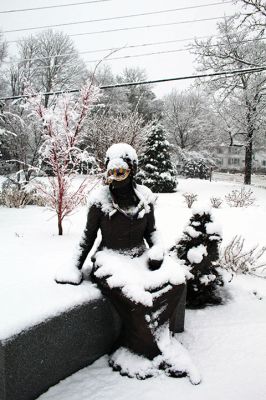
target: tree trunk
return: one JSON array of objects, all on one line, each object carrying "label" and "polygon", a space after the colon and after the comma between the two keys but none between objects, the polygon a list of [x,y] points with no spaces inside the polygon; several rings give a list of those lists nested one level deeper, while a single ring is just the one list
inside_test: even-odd
[{"label": "tree trunk", "polygon": [[58,216],[58,235],[63,235],[62,218],[61,220],[60,216]]},{"label": "tree trunk", "polygon": [[246,184],[250,185],[251,183],[252,165],[252,138],[250,138],[246,146],[245,151],[245,161],[244,180],[244,184]]},{"label": "tree trunk", "polygon": [[247,120],[247,138],[245,150],[245,161],[244,180],[244,184],[250,185],[251,184],[252,164],[252,157],[253,143],[254,127],[252,121],[252,114],[255,110],[251,108],[250,102],[246,101],[247,109],[248,107]]},{"label": "tree trunk", "polygon": [[44,98],[44,107],[47,108],[48,106],[49,99],[49,95],[45,95]]}]

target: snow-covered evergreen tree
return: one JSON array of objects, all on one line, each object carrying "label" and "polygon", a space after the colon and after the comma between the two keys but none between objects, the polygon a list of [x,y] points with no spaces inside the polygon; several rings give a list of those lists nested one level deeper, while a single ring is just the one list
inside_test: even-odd
[{"label": "snow-covered evergreen tree", "polygon": [[190,308],[200,308],[210,304],[219,304],[221,299],[216,292],[217,287],[223,285],[223,280],[218,270],[219,264],[218,265],[219,254],[218,247],[221,240],[221,230],[219,225],[214,222],[210,208],[205,207],[194,207],[193,214],[187,227],[185,228],[183,236],[176,247],[178,257],[184,260],[192,276],[187,283],[187,306]]},{"label": "snow-covered evergreen tree", "polygon": [[140,171],[137,176],[137,180],[148,187],[153,191],[158,193],[169,193],[174,191],[176,187],[176,172],[173,164],[170,158],[170,144],[166,138],[166,132],[162,125],[158,123],[154,123],[150,132],[147,137],[144,152],[140,155],[139,160]]}]

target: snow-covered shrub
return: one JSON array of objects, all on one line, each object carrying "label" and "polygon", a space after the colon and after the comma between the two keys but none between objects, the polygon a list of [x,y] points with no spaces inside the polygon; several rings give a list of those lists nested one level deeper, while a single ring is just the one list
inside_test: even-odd
[{"label": "snow-covered shrub", "polygon": [[24,185],[20,187],[8,180],[3,183],[2,191],[0,193],[0,205],[5,206],[11,208],[23,208],[28,205],[46,206],[44,198],[38,194],[36,189],[31,188],[30,189],[28,185]]},{"label": "snow-covered shrub", "polygon": [[236,190],[232,190],[232,192],[227,195],[225,195],[226,202],[228,203],[230,207],[247,207],[255,203],[256,198],[252,195],[254,194],[252,190],[251,189],[247,189],[243,186],[240,190],[234,189]]},{"label": "snow-covered shrub", "polygon": [[261,258],[265,255],[266,251],[266,247],[261,247],[255,246],[247,250],[244,249],[245,239],[240,236],[236,235],[221,251],[219,262],[222,267],[229,271],[233,273],[254,274],[262,276],[266,276],[265,274],[266,270],[266,260],[262,262]]},{"label": "snow-covered shrub", "polygon": [[194,202],[197,200],[198,196],[197,194],[189,192],[185,193],[184,192],[183,196],[188,207],[189,208],[191,208]]},{"label": "snow-covered shrub", "polygon": [[188,178],[189,178],[210,179],[211,175],[211,168],[209,163],[203,158],[197,158],[195,159],[191,159],[185,162],[184,163],[182,167],[181,166],[180,174]]},{"label": "snow-covered shrub", "polygon": [[78,171],[80,174],[93,175],[97,174],[102,172],[102,171],[99,164],[96,160],[95,157],[88,155],[85,160],[83,160],[81,159],[78,169]]},{"label": "snow-covered shrub", "polygon": [[11,188],[3,189],[0,193],[0,204],[1,206],[5,206],[11,208],[23,208],[28,205],[30,205],[45,206],[45,201],[41,196],[37,195],[35,190],[28,191],[24,189],[19,189],[16,187],[9,187]]},{"label": "snow-covered shrub", "polygon": [[199,208],[193,208],[193,214],[188,225],[184,231],[183,236],[176,246],[177,254],[179,258],[184,260],[191,274],[191,278],[187,282],[187,306],[190,308],[200,308],[210,304],[219,304],[221,299],[216,292],[217,287],[223,285],[223,280],[218,270],[219,264],[219,245],[221,241],[221,230],[219,225],[214,222],[211,210],[205,207]]},{"label": "snow-covered shrub", "polygon": [[210,200],[210,202],[213,208],[220,208],[220,207],[222,203],[223,202],[221,198],[217,197],[211,197]]},{"label": "snow-covered shrub", "polygon": [[11,208],[23,208],[30,203],[31,197],[29,193],[22,189],[20,190],[16,187],[11,187],[9,188],[3,189],[1,193],[0,194],[0,204],[1,206],[5,206]]},{"label": "snow-covered shrub", "polygon": [[148,187],[153,191],[159,193],[170,193],[175,191],[176,185],[176,172],[173,164],[170,158],[170,151],[171,147],[166,138],[166,132],[162,126],[158,123],[154,124],[150,132],[147,137],[145,149],[139,158],[139,164],[140,170],[136,177],[138,182]]}]

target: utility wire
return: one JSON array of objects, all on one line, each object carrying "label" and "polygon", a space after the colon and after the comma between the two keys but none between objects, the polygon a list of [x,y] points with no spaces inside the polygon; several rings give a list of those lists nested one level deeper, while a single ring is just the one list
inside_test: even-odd
[{"label": "utility wire", "polygon": [[[135,48],[142,47],[146,47],[156,45],[168,44],[180,42],[191,41],[197,39],[207,39],[212,37],[214,37],[210,35],[208,36],[204,36],[194,37],[179,39],[164,41],[155,42],[138,44],[134,45],[118,46],[111,48],[107,48],[92,50],[87,50],[79,52],[77,53],[80,55],[84,54],[93,53],[117,51],[121,49],[125,50]],[[19,64],[26,61],[37,61],[49,59],[54,58],[58,58],[65,57],[78,54],[76,53],[78,52],[69,52],[71,53],[60,54],[56,54],[49,56],[33,58],[24,58],[14,62],[12,61],[2,61],[2,64]],[[257,40],[262,40],[265,38],[257,38]]]},{"label": "utility wire", "polygon": [[[101,59],[87,60],[83,60],[85,64],[96,63],[103,61],[106,62],[110,61],[126,59],[131,58],[137,58],[147,56],[157,55],[171,53],[180,52],[190,50],[187,48],[180,48],[178,49],[168,50],[156,52],[145,53],[133,55],[128,55],[116,57],[109,57],[107,56]],[[50,65],[42,65],[34,67],[34,71],[39,70],[47,69],[51,69],[59,65],[57,64],[54,64]]]},{"label": "utility wire", "polygon": [[[211,36],[203,36],[172,40],[147,43],[140,44],[136,45],[130,45],[122,47],[118,47],[101,49],[78,52],[78,56],[79,55],[91,53],[97,53],[107,51],[112,52],[120,50],[124,50],[141,47],[145,47],[164,44],[168,44],[187,41],[191,41],[197,39],[206,39],[214,37],[210,35]],[[52,56],[33,58],[26,58],[19,60],[15,62],[9,61],[3,61],[2,64],[7,64],[18,65],[28,61],[39,61],[52,59],[57,58],[66,57],[77,54],[75,51],[71,53],[59,54],[50,55]],[[106,58],[106,61],[127,58],[131,58],[152,55],[183,51],[187,51],[191,49],[187,47],[186,48],[176,49],[157,52],[137,54],[135,55],[129,55],[112,58]],[[266,38],[261,37],[260,38],[248,39],[243,41],[235,42],[230,43],[234,45],[265,40]],[[82,60],[87,63],[97,62],[101,60]],[[35,68],[49,68],[52,66],[42,65]],[[212,44],[211,47],[215,47],[219,46],[219,44]]]},{"label": "utility wire", "polygon": [[[67,35],[71,37],[80,36],[98,34],[115,32],[133,30],[151,28],[157,27],[168,26],[178,25],[191,23],[204,22],[213,20],[217,20],[230,17],[234,15],[230,15],[228,16],[211,17],[209,18],[197,19],[181,21],[174,22],[168,23],[164,23],[147,25],[143,25],[131,27],[119,28],[104,30],[87,32],[72,34]],[[15,40],[11,41],[5,41],[8,43],[15,43],[20,41],[18,40]]]},{"label": "utility wire", "polygon": [[59,8],[64,7],[81,5],[88,4],[100,3],[104,2],[113,1],[111,0],[92,0],[90,1],[85,1],[77,3],[72,3],[57,5],[48,6],[44,6],[32,8],[16,9],[6,10],[0,11],[0,14],[10,13],[23,12],[28,11],[32,11],[48,9]]},{"label": "utility wire", "polygon": [[[107,57],[103,60],[106,61],[120,60],[122,59],[135,58],[147,56],[157,55],[164,54],[174,53],[178,52],[187,51],[190,49],[186,48],[178,48],[180,49],[167,50],[156,52],[145,53],[133,55],[129,55],[117,57]],[[85,63],[93,63],[102,61],[98,59],[96,60],[84,60]]]},{"label": "utility wire", "polygon": [[[266,71],[266,66],[244,69],[231,70],[214,72],[215,73],[205,73],[194,75],[178,76],[180,77],[168,78],[160,79],[135,82],[128,82],[110,85],[103,85],[98,88],[103,90],[135,86],[151,84],[168,82],[173,81],[188,80],[200,78],[205,78],[217,76],[221,76],[240,75],[245,74]],[[39,95],[51,96],[52,95],[57,95],[65,93],[76,93],[80,91],[80,89],[73,89],[69,90],[63,90],[50,92],[38,93],[35,95],[29,94],[31,95],[22,95],[7,97],[0,98],[0,101],[15,100],[24,98],[35,97]]]},{"label": "utility wire", "polygon": [[[152,28],[157,27],[168,26],[186,24],[191,23],[204,22],[214,20],[222,19],[225,17],[223,16],[218,16],[220,17],[215,17],[199,19],[180,21],[168,23],[164,23],[147,25],[136,26],[134,27],[120,28],[108,30],[96,31],[82,33],[72,34],[68,35],[72,37],[75,36],[79,36],[95,34],[103,33],[107,33],[119,31],[123,31],[141,29]],[[232,16],[231,14],[230,16],[226,16],[227,18]]]},{"label": "utility wire", "polygon": [[74,22],[64,23],[49,25],[33,27],[23,28],[11,30],[2,31],[2,33],[9,33],[26,31],[40,29],[56,28],[66,26],[78,25],[83,24],[108,21],[139,17],[140,16],[146,16],[160,14],[168,13],[185,10],[196,9],[206,7],[214,6],[233,2],[230,0],[225,1],[221,1],[214,3],[209,3],[200,5],[183,7],[179,8],[169,9],[156,11],[148,12],[119,16],[103,18],[98,19],[86,20]]},{"label": "utility wire", "polygon": [[[146,56],[150,56],[157,55],[174,53],[178,52],[189,51],[192,49],[188,47],[186,47],[184,48],[174,49],[170,50],[166,50],[154,52],[144,53],[132,55],[128,55],[116,57],[107,57],[103,59],[106,62],[110,61],[126,59],[131,58],[137,58]],[[84,64],[100,62],[102,60],[100,59],[96,59],[92,60],[82,60],[86,63]],[[42,68],[51,68],[48,66],[40,66],[41,69]],[[213,47],[218,46],[217,44],[210,46]],[[38,68],[40,68],[39,67],[35,67]]]}]

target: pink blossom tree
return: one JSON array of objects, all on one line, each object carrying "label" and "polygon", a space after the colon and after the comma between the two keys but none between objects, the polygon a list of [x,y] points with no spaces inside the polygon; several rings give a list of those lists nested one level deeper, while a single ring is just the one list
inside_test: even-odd
[{"label": "pink blossom tree", "polygon": [[85,120],[89,114],[94,103],[99,96],[99,89],[89,81],[82,87],[77,98],[68,93],[60,95],[47,107],[43,106],[42,95],[36,95],[32,93],[27,102],[26,106],[35,114],[42,124],[42,131],[43,143],[41,147],[40,154],[41,159],[51,171],[51,176],[48,177],[48,186],[40,181],[36,186],[37,190],[42,194],[48,207],[56,212],[58,225],[58,234],[62,236],[63,232],[62,222],[64,218],[72,213],[76,207],[84,201],[86,190],[89,182],[87,176],[80,181],[76,180],[73,182],[78,173],[81,161],[88,161],[91,157],[86,151],[82,151],[78,146],[82,135],[82,128]]}]

